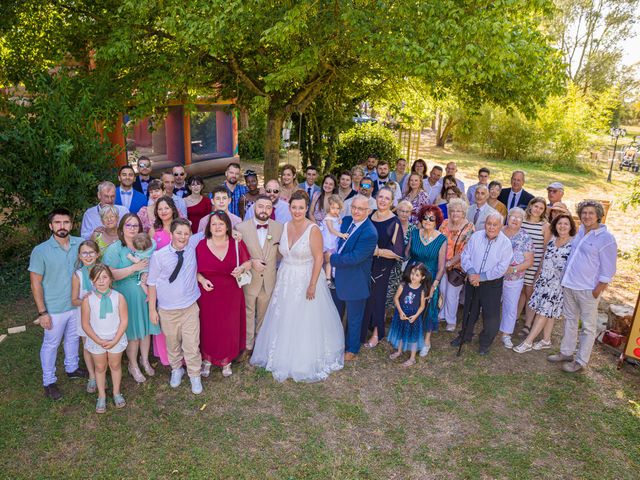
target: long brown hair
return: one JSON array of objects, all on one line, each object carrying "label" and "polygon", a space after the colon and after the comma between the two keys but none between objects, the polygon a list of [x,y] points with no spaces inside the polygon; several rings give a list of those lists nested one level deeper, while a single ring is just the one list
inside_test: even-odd
[{"label": "long brown hair", "polygon": [[153,225],[156,230],[163,228],[163,221],[159,217],[157,212],[159,204],[164,201],[172,210],[172,220],[180,217],[180,215],[175,204],[175,203],[171,197],[166,195],[162,197],[155,201],[153,215],[154,213],[154,225]]}]

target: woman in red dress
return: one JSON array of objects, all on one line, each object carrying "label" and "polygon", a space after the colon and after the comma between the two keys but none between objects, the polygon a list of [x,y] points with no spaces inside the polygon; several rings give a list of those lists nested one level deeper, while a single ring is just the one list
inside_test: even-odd
[{"label": "woman in red dress", "polygon": [[225,377],[232,375],[231,363],[245,347],[246,327],[244,292],[235,279],[251,268],[251,258],[243,241],[238,242],[238,258],[236,254],[236,242],[231,235],[232,229],[230,219],[224,211],[219,210],[211,213],[205,232],[205,238],[199,242],[196,248],[198,279],[201,295],[198,301],[200,312],[200,348],[203,360],[202,376],[208,376],[212,364],[223,367],[222,372]]}]

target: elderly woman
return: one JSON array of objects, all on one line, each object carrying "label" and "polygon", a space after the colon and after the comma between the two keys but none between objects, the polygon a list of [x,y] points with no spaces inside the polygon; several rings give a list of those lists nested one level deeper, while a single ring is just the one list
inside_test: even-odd
[{"label": "elderly woman", "polygon": [[321,185],[321,191],[313,196],[308,214],[308,218],[319,226],[322,226],[323,221],[329,210],[329,197],[334,194],[338,194],[338,183],[336,177],[333,175],[329,174],[324,176]]},{"label": "elderly woman", "polygon": [[118,228],[119,241],[112,243],[104,253],[103,262],[110,268],[115,280],[113,288],[122,294],[126,300],[128,313],[128,324],[126,332],[128,343],[127,350],[127,356],[129,360],[129,372],[136,382],[143,383],[146,379],[140,370],[138,362],[138,354],[140,354],[142,366],[149,377],[156,373],[149,363],[150,335],[156,335],[161,333],[160,326],[150,323],[146,294],[139,284],[138,277],[138,272],[149,267],[147,258],[135,264],[126,257],[134,251],[133,240],[137,234],[143,232],[142,225],[137,215],[129,213],[124,215],[120,221]]},{"label": "elderly woman", "polygon": [[443,222],[442,214],[439,208],[433,205],[427,205],[422,208],[419,217],[419,228],[413,230],[408,247],[409,265],[420,263],[424,264],[429,272],[432,280],[432,285],[428,298],[429,302],[425,310],[423,317],[425,335],[424,346],[420,352],[420,356],[424,357],[428,354],[431,345],[430,340],[431,333],[438,331],[438,311],[439,287],[445,272],[447,245],[447,237],[437,230]]},{"label": "elderly woman", "polygon": [[[412,230],[418,227],[410,222],[411,213],[413,208],[411,202],[403,200],[398,203],[396,210],[396,214],[400,222],[403,234],[403,256],[409,242],[409,238]],[[402,278],[403,271],[403,267],[406,261],[403,257],[397,261],[391,273],[389,284],[389,288],[387,292],[386,307],[388,309],[394,308],[394,300],[395,294]]]},{"label": "elderly woman", "polygon": [[409,201],[412,205],[412,213],[409,221],[414,224],[418,222],[420,212],[422,211],[423,207],[429,204],[429,198],[424,189],[423,182],[420,174],[416,173],[411,173],[408,177],[407,184],[403,199]]},{"label": "elderly woman", "polygon": [[99,215],[103,226],[96,228],[92,234],[90,239],[96,242],[100,250],[100,255],[103,255],[106,248],[118,239],[118,233],[119,211],[114,205],[105,205],[100,211]]},{"label": "elderly woman", "polygon": [[441,294],[444,300],[442,307],[439,312],[439,318],[447,322],[446,331],[454,332],[456,328],[459,299],[464,283],[465,278],[460,263],[462,253],[475,230],[473,224],[466,219],[466,214],[468,207],[466,201],[460,198],[451,199],[448,206],[449,218],[443,221],[439,230],[447,239],[446,261],[445,266],[446,272],[440,285],[441,289]]},{"label": "elderly woman", "polygon": [[191,229],[193,234],[197,233],[200,220],[211,212],[211,201],[207,196],[202,194],[204,187],[204,180],[199,176],[193,176],[188,179],[187,184],[192,193],[184,198],[187,209],[187,217],[191,224]]},{"label": "elderly woman", "polygon": [[296,182],[296,174],[297,172],[295,166],[290,164],[286,164],[281,168],[280,181],[280,189],[279,198],[283,200],[288,203],[290,199],[292,194],[298,189]]},{"label": "elderly woman", "polygon": [[500,213],[504,217],[502,218],[507,218],[507,207],[503,203],[498,200],[498,196],[499,196],[502,190],[502,186],[501,182],[495,180],[490,182],[488,186],[489,194],[487,204]]},{"label": "elderly woman", "polygon": [[501,231],[510,239],[513,252],[512,260],[504,277],[502,296],[502,314],[500,328],[503,345],[507,348],[514,348],[511,338],[517,318],[517,309],[520,296],[524,283],[525,272],[534,262],[534,248],[533,243],[527,233],[521,228],[525,217],[525,211],[517,207],[510,209],[506,224]]},{"label": "elderly woman", "polygon": [[202,376],[209,377],[211,365],[221,366],[223,377],[232,376],[231,363],[246,346],[246,315],[244,294],[236,279],[251,268],[251,258],[244,242],[233,240],[231,221],[227,214],[219,209],[210,215],[210,219],[205,230],[205,238],[198,243],[196,250],[198,277],[201,293],[198,303],[200,310],[200,348],[203,360]]},{"label": "elderly woman", "polygon": [[385,310],[386,296],[389,286],[391,273],[404,251],[403,231],[399,220],[391,210],[394,197],[393,190],[385,186],[380,189],[376,198],[377,210],[371,214],[370,218],[378,234],[378,241],[374,254],[371,272],[372,283],[370,296],[367,301],[362,324],[361,341],[365,340],[370,327],[373,333],[364,347],[372,348],[377,346],[378,342],[385,337]]},{"label": "elderly woman", "polygon": [[[576,233],[575,223],[571,215],[567,213],[561,213],[552,220],[550,227],[552,238],[548,243],[534,287],[534,291],[529,302],[529,306],[535,313],[534,323],[529,334],[521,344],[512,349],[517,353],[522,353],[532,350],[550,349],[551,345],[551,336],[555,319],[559,319],[563,312],[563,291],[561,283],[568,258],[572,250],[572,240]],[[535,343],[535,340],[542,331],[543,339]]]},{"label": "elderly woman", "polygon": [[545,199],[541,197],[534,197],[529,203],[525,211],[525,218],[522,224],[522,229],[528,234],[534,245],[534,263],[525,271],[524,286],[520,298],[518,306],[518,316],[525,308],[525,325],[521,332],[525,337],[530,333],[530,329],[533,321],[534,315],[533,311],[526,306],[532,294],[536,275],[543,257],[545,248],[550,238],[550,234],[549,230],[545,228],[546,223],[546,211],[547,207]]},{"label": "elderly woman", "polygon": [[444,199],[444,203],[438,204],[438,206],[441,210],[443,214],[443,218],[446,219],[448,218],[448,204],[450,200],[455,199],[462,199],[466,202],[466,196],[462,192],[457,186],[450,186],[445,189],[441,193]]}]

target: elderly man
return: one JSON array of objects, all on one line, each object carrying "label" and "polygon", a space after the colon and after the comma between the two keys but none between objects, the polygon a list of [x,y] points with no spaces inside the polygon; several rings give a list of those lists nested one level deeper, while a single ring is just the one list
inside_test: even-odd
[{"label": "elderly man", "polygon": [[[360,182],[360,187],[358,193],[367,199],[370,210],[373,211],[377,209],[377,204],[375,199],[372,195],[373,189],[373,180],[365,176]],[[351,211],[351,206],[355,196],[345,201],[343,209],[343,216],[349,215]]]},{"label": "elderly man", "polygon": [[191,190],[186,183],[186,172],[183,166],[177,165],[172,168],[172,173],[174,177],[174,185],[173,194],[177,195],[178,197],[183,198],[191,194]]},{"label": "elderly man", "polygon": [[469,188],[467,191],[467,197],[469,204],[473,204],[475,200],[475,190],[479,185],[483,185],[488,186],[490,177],[490,170],[485,167],[481,167],[478,172],[478,183],[471,186]]},{"label": "elderly man", "polygon": [[128,209],[132,213],[137,213],[144,206],[146,206],[148,201],[146,196],[133,188],[133,184],[135,180],[135,172],[132,166],[128,165],[120,167],[118,176],[120,185],[116,189],[115,205],[120,205]]},{"label": "elderly man", "polygon": [[81,378],[87,376],[87,372],[79,367],[79,337],[76,328],[77,322],[76,318],[77,312],[71,301],[71,281],[78,256],[78,249],[82,239],[69,235],[73,224],[71,213],[65,209],[56,209],[47,217],[52,236],[46,241],[36,246],[31,253],[29,266],[31,289],[38,312],[39,325],[45,330],[40,355],[43,377],[44,395],[56,401],[63,397],[57,386],[56,367],[56,360],[58,348],[64,337],[65,369],[69,378]]},{"label": "elderly man", "polygon": [[438,197],[442,189],[442,183],[440,180],[442,176],[443,172],[443,168],[435,164],[430,172],[429,177],[423,183],[426,194],[427,193],[429,200],[429,204],[435,204]]},{"label": "elderly man", "polygon": [[178,210],[183,218],[187,218],[187,209],[185,201],[180,197],[173,193],[175,185],[175,178],[172,172],[163,172],[161,176],[161,180],[164,186],[165,195],[170,196],[174,202]]},{"label": "elderly man", "polygon": [[341,232],[348,235],[347,240],[339,239],[337,252],[331,255],[330,262],[335,269],[335,295],[334,299],[339,312],[344,312],[345,306],[347,313],[347,329],[344,361],[354,361],[360,349],[361,327],[367,300],[370,294],[370,282],[373,254],[377,245],[378,235],[375,227],[368,217],[370,213],[369,198],[357,194],[352,200],[350,208],[350,215],[344,218],[341,225]]},{"label": "elderly man", "polygon": [[552,206],[558,202],[562,202],[562,199],[564,195],[564,185],[560,182],[552,182],[547,188],[548,202],[548,207]]},{"label": "elderly man", "polygon": [[[104,181],[98,185],[97,192],[97,197],[99,201],[98,205],[91,207],[84,212],[81,229],[81,237],[86,240],[90,239],[91,236],[95,229],[103,225],[102,224],[100,216],[100,212],[103,207],[107,205],[114,205],[116,197],[116,187],[112,182]],[[130,211],[125,207],[121,205],[115,205],[119,214],[119,218],[121,218]]]},{"label": "elderly man", "polygon": [[[273,209],[270,215],[271,219],[283,224],[291,220],[291,214],[289,208],[289,204],[285,201],[280,199],[279,195],[280,193],[280,184],[278,180],[272,179],[267,182],[265,186],[265,194],[272,200]],[[250,207],[245,216],[244,220],[246,221],[255,217],[255,204]]]},{"label": "elderly man", "polygon": [[494,211],[487,216],[484,230],[474,233],[471,237],[461,256],[461,264],[463,269],[468,275],[465,288],[465,297],[462,328],[458,336],[451,342],[451,346],[459,346],[462,342],[467,343],[471,342],[476,321],[481,313],[483,318],[483,329],[479,336],[479,352],[482,356],[487,354],[500,326],[501,302],[503,283],[503,278],[512,259],[513,251],[510,239],[501,231],[503,222],[500,214]]},{"label": "elderly man", "polygon": [[[549,356],[548,361],[557,363],[566,362],[562,366],[563,372],[574,373],[585,368],[588,364],[597,332],[598,304],[602,293],[608,286],[616,273],[617,247],[616,239],[601,222],[604,216],[604,209],[601,203],[593,200],[585,200],[578,205],[577,210],[581,223],[578,233],[572,242],[572,250],[565,269],[562,282],[564,301],[563,311],[565,319],[563,336],[559,354]],[[579,344],[575,358],[573,356],[579,338]],[[580,333],[577,332],[580,320],[582,327]]]},{"label": "elderly man", "polygon": [[148,196],[148,186],[150,181],[154,179],[151,175],[152,170],[151,165],[152,165],[151,161],[148,157],[144,156],[140,156],[138,160],[138,175],[135,180],[133,184],[133,188],[137,191],[144,194],[146,196]]},{"label": "elderly man", "polygon": [[455,162],[449,162],[445,167],[445,172],[446,176],[452,176],[456,179],[456,183],[458,187],[462,193],[465,193],[465,185],[463,181],[455,177],[458,170],[457,165]]},{"label": "elderly man", "polygon": [[225,171],[225,180],[224,185],[227,189],[231,202],[229,206],[229,211],[235,215],[240,217],[240,199],[248,192],[248,188],[246,186],[239,184],[241,173],[241,169],[239,164],[235,162],[231,162],[227,167]]},{"label": "elderly man", "polygon": [[468,208],[467,213],[467,220],[472,223],[473,223],[476,231],[483,230],[485,227],[486,218],[492,213],[498,213],[495,209],[488,205],[487,201],[489,198],[489,193],[488,188],[484,185],[481,184],[476,186],[475,191],[475,203]]},{"label": "elderly man", "polygon": [[[391,184],[389,184],[390,178],[390,168],[388,162],[384,161],[380,161],[376,167],[377,175],[377,179],[373,180],[373,197],[376,197],[379,190],[383,187],[387,186],[391,188]],[[392,189],[394,194],[394,198],[393,205],[397,206],[398,201],[402,198],[402,193],[399,184],[395,183]]]},{"label": "elderly man", "polygon": [[508,211],[515,207],[526,209],[530,200],[533,199],[533,195],[525,190],[524,191],[525,177],[525,173],[520,170],[515,170],[511,176],[511,188],[503,188],[497,200],[501,202],[507,207],[507,211]]}]

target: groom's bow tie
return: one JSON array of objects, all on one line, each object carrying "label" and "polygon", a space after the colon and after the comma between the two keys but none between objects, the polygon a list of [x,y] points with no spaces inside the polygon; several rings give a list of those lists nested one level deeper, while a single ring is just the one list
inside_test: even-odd
[{"label": "groom's bow tie", "polygon": [[266,229],[268,228],[268,224],[257,224],[256,226],[258,230],[262,228]]}]

